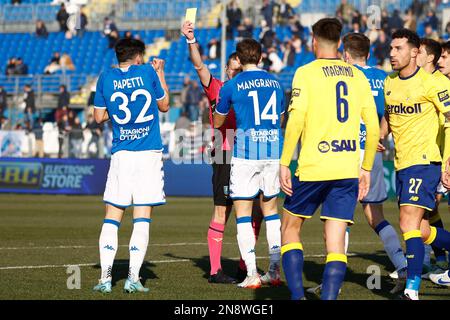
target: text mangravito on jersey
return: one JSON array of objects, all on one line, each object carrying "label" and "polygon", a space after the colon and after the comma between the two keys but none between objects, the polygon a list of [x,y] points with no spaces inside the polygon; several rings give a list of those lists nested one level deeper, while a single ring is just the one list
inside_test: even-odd
[{"label": "text mangravito on jersey", "polygon": [[143,138],[149,135],[150,129],[149,125],[147,127],[135,129],[125,129],[122,127],[120,127],[120,135],[119,137],[120,141],[131,140],[138,140]]}]

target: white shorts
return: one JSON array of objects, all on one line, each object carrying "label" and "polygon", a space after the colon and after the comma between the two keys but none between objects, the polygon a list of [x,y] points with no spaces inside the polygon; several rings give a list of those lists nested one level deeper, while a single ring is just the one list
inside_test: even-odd
[{"label": "white shorts", "polygon": [[[382,157],[382,153],[377,152],[375,156],[373,167],[371,173],[371,180],[370,187],[369,191],[367,195],[360,203],[382,203],[387,200],[388,197],[386,188],[386,184],[384,178],[384,169]],[[364,150],[361,150],[361,164],[364,157]]]},{"label": "white shorts", "polygon": [[265,198],[271,198],[276,197],[280,193],[279,170],[279,160],[250,160],[235,158],[233,157],[231,161],[230,184],[230,198],[233,200],[248,200],[253,199],[258,196],[261,191]]},{"label": "white shorts", "polygon": [[104,202],[120,208],[125,208],[131,205],[138,206],[156,206],[165,204],[164,179],[162,152],[154,151],[120,151],[112,155],[104,195]]}]

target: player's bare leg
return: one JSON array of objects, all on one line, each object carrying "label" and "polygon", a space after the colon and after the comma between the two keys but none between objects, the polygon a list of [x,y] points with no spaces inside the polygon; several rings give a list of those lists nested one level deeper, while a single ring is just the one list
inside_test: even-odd
[{"label": "player's bare leg", "polygon": [[281,240],[282,245],[281,250],[283,270],[286,278],[291,295],[291,300],[298,300],[305,299],[302,277],[304,260],[303,251],[303,247],[301,243],[301,229],[305,219],[301,217],[295,216],[285,211],[282,216],[281,227]]},{"label": "player's bare leg", "polygon": [[237,238],[241,256],[245,262],[247,269],[247,276],[245,280],[237,285],[240,287],[255,289],[261,287],[261,283],[259,275],[257,271],[255,249],[256,240],[253,232],[251,215],[252,215],[253,200],[236,200],[234,203],[236,212],[237,234]]},{"label": "player's bare leg", "polygon": [[266,225],[266,233],[269,250],[270,263],[268,272],[261,277],[262,284],[269,284],[273,286],[277,286],[281,284],[280,266],[281,232],[281,223],[278,211],[278,201],[277,197],[271,198],[265,198],[262,193],[260,196],[260,204]]},{"label": "player's bare leg", "polygon": [[124,209],[113,206],[109,204],[106,204],[106,213],[99,239],[99,247],[101,270],[101,277],[98,285],[95,286],[93,290],[105,293],[111,293],[112,269],[118,246],[118,230],[124,213]]},{"label": "player's bare leg", "polygon": [[321,300],[336,300],[344,279],[347,265],[347,257],[345,253],[345,235],[347,227],[347,222],[332,220],[325,220],[324,226],[324,230],[326,241],[327,258],[323,278],[323,283],[321,293]]},{"label": "player's bare leg", "polygon": [[129,244],[129,252],[130,256],[128,278],[125,283],[124,291],[128,293],[141,292],[148,292],[149,288],[144,288],[140,281],[139,272],[144,261],[148,246],[149,238],[149,229],[151,221],[152,206],[135,206],[133,213],[133,229]]}]

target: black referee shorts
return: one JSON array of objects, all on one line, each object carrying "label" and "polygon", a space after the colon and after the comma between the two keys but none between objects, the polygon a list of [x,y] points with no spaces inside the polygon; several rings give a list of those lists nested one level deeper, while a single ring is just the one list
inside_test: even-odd
[{"label": "black referee shorts", "polygon": [[213,158],[212,168],[213,168],[212,184],[213,186],[213,195],[214,205],[219,206],[227,206],[232,205],[232,201],[229,197],[229,184],[230,180],[231,160],[231,151],[219,151],[223,158]]}]

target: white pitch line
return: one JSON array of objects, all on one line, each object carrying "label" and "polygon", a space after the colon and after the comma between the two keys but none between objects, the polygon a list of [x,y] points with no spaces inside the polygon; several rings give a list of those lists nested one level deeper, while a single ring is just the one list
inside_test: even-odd
[{"label": "white pitch line", "polygon": [[[74,266],[83,267],[87,267],[99,265],[99,263],[86,263],[82,264],[75,264],[53,265],[46,265],[24,266],[14,266],[0,267],[0,270],[10,270],[31,269],[35,269],[58,268],[66,268]],[[146,263],[154,264],[175,263],[188,262],[192,262],[195,258],[190,259],[182,259],[160,260],[149,261]],[[323,258],[327,256],[324,254],[317,254],[313,255],[305,255],[304,258]],[[269,259],[269,256],[264,256],[260,257],[256,257],[257,260],[263,259]],[[114,264],[118,265],[128,265],[128,262],[120,262]],[[351,257],[359,255],[350,253],[346,255]],[[232,260],[236,260],[236,261],[240,259],[240,257],[229,258]]]},{"label": "white pitch line", "polygon": [[[93,246],[79,245],[62,245],[60,246],[40,246],[32,247],[34,246],[26,247],[0,247],[0,251],[3,250],[17,251],[18,250],[44,250],[67,249],[81,249],[98,248],[98,245]],[[177,243],[155,244],[149,244],[150,247],[161,247],[184,246],[206,246],[208,242],[189,243],[186,242],[182,243]],[[351,242],[350,245],[366,245],[381,244],[381,242]],[[312,245],[323,245],[323,242],[305,242],[304,244],[305,246]],[[235,245],[238,243],[232,242],[223,242],[223,245]],[[128,245],[119,245],[119,247],[128,247]]]}]

